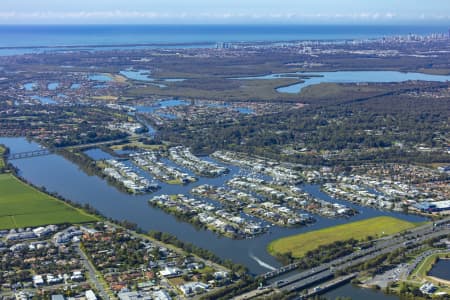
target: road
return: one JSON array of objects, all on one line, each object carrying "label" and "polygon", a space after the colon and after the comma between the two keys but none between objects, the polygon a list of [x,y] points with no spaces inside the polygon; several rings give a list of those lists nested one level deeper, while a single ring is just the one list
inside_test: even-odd
[{"label": "road", "polygon": [[306,293],[302,295],[303,297],[301,298],[309,298],[317,294],[319,294],[327,291],[334,288],[335,287],[340,285],[346,283],[357,276],[358,273],[354,273],[340,277],[334,279],[326,282],[306,291]]},{"label": "road", "polygon": [[40,156],[44,156],[48,155],[53,154],[54,151],[65,149],[78,149],[89,148],[116,143],[123,142],[127,140],[125,139],[119,139],[115,140],[112,140],[93,143],[87,144],[78,145],[62,147],[49,148],[45,148],[37,150],[23,152],[17,153],[10,153],[7,158],[7,159],[12,160],[35,157]]},{"label": "road", "polygon": [[[363,263],[380,255],[390,253],[400,248],[416,246],[431,238],[447,234],[450,234],[450,217],[435,223],[435,225],[431,224],[426,224],[415,228],[408,231],[402,235],[398,234],[375,241],[371,247],[361,250],[311,269],[290,275],[285,274],[296,268],[297,264],[295,263],[267,273],[260,276],[269,280],[268,290],[277,289],[289,292],[304,289],[318,283],[326,281],[330,278],[333,278],[336,271],[343,270]],[[256,291],[252,291],[241,296],[241,299],[249,299]]]},{"label": "road", "polygon": [[77,243],[75,247],[77,252],[81,258],[81,261],[86,269],[88,271],[90,280],[94,285],[100,296],[103,300],[109,300],[110,298],[107,293],[103,286],[98,279],[95,268],[90,261],[86,255],[81,249],[79,243]]},{"label": "road", "polygon": [[292,281],[289,279],[285,281],[286,283],[279,289],[286,292],[290,292],[308,287],[318,282],[322,282],[328,279],[334,278],[334,274],[331,270],[327,270],[319,273],[306,278],[299,281]]},{"label": "road", "polygon": [[110,144],[123,142],[127,140],[128,139],[121,139],[104,141],[87,144],[76,145],[64,147],[59,147],[55,148],[55,150],[62,149],[72,149],[87,148]]},{"label": "road", "polygon": [[[405,247],[407,242],[409,246],[416,246],[431,238],[447,234],[450,234],[450,229],[446,227],[438,228],[429,225],[419,227],[407,235],[394,238],[392,237],[376,242],[375,245],[367,249],[357,252],[351,254],[320,266],[321,272],[317,274],[317,268],[304,272],[303,279],[298,280],[303,277],[297,274],[296,274],[284,279],[281,284],[278,282],[272,283],[272,287],[279,288],[284,291],[292,291],[302,289],[312,285],[314,283],[323,281],[331,276],[333,276],[334,272],[347,269],[347,268],[361,264],[378,256],[396,251],[397,249]],[[305,278],[305,274],[309,273],[310,277]]]},{"label": "road", "polygon": [[[134,231],[128,230],[127,231],[128,233],[133,236],[140,239],[150,242],[155,245],[161,248],[168,248],[181,255],[185,255],[185,251],[170,244],[166,244],[162,242],[152,238],[144,234],[141,234]],[[217,270],[224,271],[230,273],[231,271],[223,266],[216,263],[212,261],[200,257],[194,253],[191,253],[196,259],[204,264],[204,265],[209,266]],[[116,227],[118,226],[113,223],[109,222],[104,222],[109,226]]]}]

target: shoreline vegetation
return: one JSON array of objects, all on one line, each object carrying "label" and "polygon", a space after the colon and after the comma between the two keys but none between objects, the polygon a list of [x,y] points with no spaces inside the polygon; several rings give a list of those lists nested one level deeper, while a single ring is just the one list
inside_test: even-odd
[{"label": "shoreline vegetation", "polygon": [[6,150],[1,144],[0,146],[0,170],[2,170],[5,166],[5,160],[4,158]]},{"label": "shoreline vegetation", "polygon": [[[170,144],[191,148],[192,156],[228,150],[247,154],[252,167],[255,157],[295,167],[296,172],[307,166],[305,173],[296,184],[308,178],[315,183],[358,184],[356,188],[329,187],[350,194],[341,201],[356,200],[369,186],[362,181],[348,182],[348,178],[364,174],[382,191],[375,197],[380,206],[407,213],[414,202],[446,201],[448,175],[435,175],[438,167],[444,171],[450,161],[446,139],[448,113],[441,109],[449,102],[449,81],[428,81],[423,75],[407,81],[321,83],[304,87],[299,93],[284,93],[276,89],[298,84],[308,77],[276,75],[277,73],[382,70],[389,71],[449,74],[447,35],[443,38],[420,41],[384,40],[351,44],[318,43],[313,47],[307,44],[266,47],[268,43],[235,45],[227,50],[221,48],[206,50],[199,56],[198,49],[148,50],[114,50],[115,62],[103,53],[92,51],[61,51],[13,58],[3,57],[5,77],[0,83],[4,92],[2,135],[25,136],[51,148],[80,167],[86,174],[94,174],[122,192],[132,193],[121,185],[119,177],[110,178],[103,173],[105,162],[92,159],[82,150],[85,145],[121,138],[124,144],[116,143],[117,149],[164,148],[164,154],[170,152]],[[296,261],[299,269],[304,270],[371,246],[378,238],[390,235],[401,236],[405,231],[420,224],[387,217],[379,217],[273,240],[267,250],[284,264]],[[153,231],[146,233],[129,220],[119,221],[104,217],[89,204],[74,203],[46,190],[34,187],[82,211],[86,211],[114,223],[214,261],[227,264],[244,274],[235,289],[255,289],[259,278],[250,278],[247,268],[222,259],[212,252],[183,241],[171,234]],[[405,256],[411,249],[405,247],[370,260],[351,270],[366,272],[372,276],[382,269],[407,261]],[[191,201],[182,212],[165,207],[180,220],[193,223],[196,228],[215,229],[200,223],[195,208],[208,203]],[[257,203],[253,210],[235,210],[235,203],[227,207],[229,211],[211,208],[217,215],[203,214],[204,220],[216,219],[224,223],[239,213],[256,214]],[[190,152],[172,151],[197,173],[202,161],[192,158]],[[275,201],[287,189],[271,183],[263,185],[266,189],[265,197]],[[162,98],[181,98],[184,105],[161,105]],[[382,197],[390,179],[392,191],[402,196],[390,199]],[[273,73],[273,80],[232,78]],[[107,153],[125,160],[128,150],[118,155],[105,144],[99,147]],[[14,174],[14,168],[0,157],[0,173],[6,171]],[[121,76],[124,69],[148,78],[142,80]],[[236,291],[209,297],[229,299]],[[433,165],[434,171],[415,168],[421,164]],[[148,133],[125,124],[148,126]],[[257,173],[273,165],[268,163],[258,167]],[[439,241],[433,240],[420,245],[421,249]],[[271,238],[267,237],[259,246],[264,247]],[[176,179],[170,179],[168,184],[180,184]],[[233,226],[224,226],[230,236]],[[226,196],[221,204],[232,202]],[[381,170],[367,175],[370,169]],[[71,149],[54,149],[74,145]],[[359,201],[365,205],[371,206],[369,201]],[[310,204],[311,211],[320,208]],[[13,217],[4,222],[15,223]],[[189,239],[176,231],[181,239]],[[153,223],[142,222],[151,228]],[[374,163],[374,167],[367,166],[367,162]],[[160,205],[168,204],[161,199]]]},{"label": "shoreline vegetation", "polygon": [[[146,232],[136,224],[125,220],[117,220],[104,216],[95,208],[88,204],[80,204],[67,199],[56,193],[48,192],[45,188],[36,186],[19,175],[18,171],[15,167],[8,165],[8,173],[0,173],[0,189],[2,182],[2,176],[9,176],[24,188],[31,190],[54,201],[60,202],[60,204],[91,218],[82,223],[103,222],[110,222],[117,225],[140,234],[142,234],[151,239],[156,240],[165,244],[171,245],[188,253],[220,265],[235,272],[241,277],[241,281],[236,284],[239,286],[244,285],[245,287],[249,283],[253,282],[252,276],[248,273],[248,269],[243,265],[235,263],[228,259],[222,259],[214,253],[210,251],[199,247],[189,242],[184,242],[174,235],[169,233],[152,230]],[[41,226],[51,224],[44,221],[38,224],[26,226]],[[79,223],[66,221],[58,224],[77,224]],[[0,203],[1,203],[3,195],[0,195]],[[9,148],[5,148],[7,152]],[[12,208],[17,209],[17,206]]]},{"label": "shoreline vegetation", "polygon": [[445,285],[450,285],[450,280],[447,280],[433,276],[429,275],[430,272],[434,265],[439,262],[439,260],[443,259],[450,260],[450,251],[449,251],[445,253],[435,253],[425,258],[419,265],[411,276],[411,278],[416,278],[420,280],[428,280],[439,284],[440,283],[447,284]]},{"label": "shoreline vegetation", "polygon": [[[8,180],[8,186],[17,192],[14,196],[21,194],[28,194],[22,190],[32,191],[35,196],[40,195],[45,198],[40,199],[32,198],[39,202],[40,207],[42,207],[42,200],[48,200],[68,208],[79,215],[89,217],[85,219],[79,219],[69,218],[58,221],[50,220],[49,215],[44,215],[45,219],[27,218],[28,223],[16,223],[4,228],[1,214],[0,217],[0,229],[8,229],[43,226],[53,224],[86,224],[98,222],[109,222],[141,235],[146,238],[158,242],[167,247],[172,248],[176,251],[195,256],[211,263],[218,265],[231,271],[236,275],[236,282],[229,287],[222,288],[214,292],[203,295],[200,299],[217,299],[217,297],[226,297],[250,290],[257,287],[257,282],[245,266],[235,263],[230,260],[221,258],[212,252],[208,250],[203,249],[188,242],[183,242],[175,236],[164,232],[153,231],[145,232],[136,225],[127,221],[120,221],[107,218],[99,213],[99,212],[88,204],[82,205],[63,198],[57,194],[48,193],[45,189],[36,187],[29,183],[24,179],[15,174],[16,170],[12,168],[11,173],[6,173],[0,174],[0,189],[4,192],[5,180]],[[9,207],[11,211],[16,211],[22,209],[24,205],[20,206],[14,205]],[[5,204],[3,199],[5,194],[0,195],[0,203],[4,212]],[[59,216],[62,214],[53,214]]]},{"label": "shoreline vegetation", "polygon": [[269,253],[279,259],[286,255],[296,259],[301,258],[311,251],[317,250],[321,246],[325,246],[332,243],[346,241],[351,239],[360,241],[365,240],[369,241],[384,236],[395,234],[412,228],[419,225],[391,217],[377,217],[373,218],[349,223],[326,228],[301,234],[290,236],[272,241],[267,248]]},{"label": "shoreline vegetation", "polygon": [[63,201],[38,189],[33,187],[19,178],[12,174],[0,174],[0,188],[2,192],[0,196],[0,203],[2,207],[0,214],[0,229],[6,229],[30,227],[54,224],[75,223],[73,224],[94,222],[99,219],[86,212],[74,207]]},{"label": "shoreline vegetation", "polygon": [[94,160],[88,157],[85,153],[78,151],[71,151],[67,149],[62,149],[57,152],[66,159],[70,161],[80,167],[82,171],[89,175],[94,175],[106,181],[110,185],[122,192],[127,193],[133,194],[124,186],[118,181],[111,177],[106,175],[103,170],[101,163]]}]

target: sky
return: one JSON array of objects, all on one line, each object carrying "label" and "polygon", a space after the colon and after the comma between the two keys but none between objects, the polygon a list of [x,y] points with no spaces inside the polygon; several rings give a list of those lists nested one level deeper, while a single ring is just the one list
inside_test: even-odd
[{"label": "sky", "polygon": [[446,24],[450,24],[450,0],[294,0],[77,0],[73,1],[59,0],[0,0],[0,24],[248,24],[388,24]]}]

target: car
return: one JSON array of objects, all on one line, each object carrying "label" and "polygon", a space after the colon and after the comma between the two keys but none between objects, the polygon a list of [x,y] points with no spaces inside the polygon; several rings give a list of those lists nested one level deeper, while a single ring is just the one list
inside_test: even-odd
[{"label": "car", "polygon": [[284,284],[285,282],[285,280],[279,280],[274,284],[278,287]]}]

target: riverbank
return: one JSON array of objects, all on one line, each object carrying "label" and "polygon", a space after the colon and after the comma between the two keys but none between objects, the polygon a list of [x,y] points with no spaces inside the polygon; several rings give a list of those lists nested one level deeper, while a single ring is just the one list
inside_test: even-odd
[{"label": "riverbank", "polygon": [[425,258],[419,266],[415,270],[410,277],[409,280],[412,280],[416,282],[429,281],[439,285],[442,284],[446,285],[450,288],[450,281],[434,276],[429,275],[434,265],[439,262],[440,259],[449,259],[450,255],[450,251],[442,253],[435,253]]},{"label": "riverbank", "polygon": [[[193,244],[184,242],[169,233],[161,232],[153,230],[147,233],[136,224],[125,220],[114,220],[105,216],[100,212],[88,204],[83,205],[64,198],[56,193],[49,193],[44,187],[39,188],[15,173],[20,171],[11,166],[11,173],[0,174],[0,190],[3,192],[0,196],[0,205],[3,209],[0,213],[0,229],[12,229],[26,227],[33,227],[42,226],[50,224],[85,224],[97,222],[104,222],[110,225],[126,229],[135,235],[151,240],[157,244],[173,250],[179,253],[192,255],[197,259],[201,260],[207,265],[224,270],[236,272],[242,276],[248,272],[245,266],[237,264],[229,260],[224,260],[209,250],[203,249]],[[18,215],[29,223],[14,221],[15,227],[2,228],[2,219],[3,213],[12,220]],[[47,214],[52,215],[54,219],[46,218]],[[244,276],[243,281],[250,280],[248,277]],[[44,215],[40,215],[40,211],[44,211]],[[57,218],[62,218],[58,223]],[[10,148],[4,148],[7,152]]]},{"label": "riverbank", "polygon": [[31,227],[67,223],[76,224],[97,221],[97,218],[79,209],[73,207],[56,198],[42,192],[27,184],[20,180],[12,174],[0,174],[0,189],[2,192],[0,198],[0,205],[2,208],[0,214],[0,229],[7,229]]},{"label": "riverbank", "polygon": [[378,217],[365,220],[331,227],[319,230],[275,240],[270,243],[267,248],[269,253],[274,256],[278,256],[290,253],[293,258],[301,258],[309,251],[316,249],[321,246],[333,243],[339,241],[346,241],[351,239],[362,240],[369,240],[395,234],[408,229],[414,228],[417,224],[390,217]]},{"label": "riverbank", "polygon": [[[122,192],[100,175],[86,171],[73,161],[59,155],[49,155],[40,157],[11,161],[14,167],[18,169],[19,175],[35,186],[43,187],[51,193],[57,194],[82,207],[86,205],[96,209],[107,218],[135,223],[145,231],[154,230],[169,233],[182,241],[191,243],[208,250],[225,260],[229,259],[236,263],[242,264],[249,268],[250,272],[255,275],[271,270],[266,266],[277,267],[281,264],[265,250],[267,246],[274,239],[345,223],[350,220],[355,221],[382,215],[394,217],[414,222],[424,221],[424,218],[386,211],[382,211],[350,204],[349,206],[361,213],[348,219],[342,218],[336,218],[330,219],[317,216],[317,222],[306,226],[285,228],[277,226],[270,227],[268,233],[260,235],[252,239],[233,240],[221,237],[209,230],[200,229],[165,213],[161,210],[148,205],[149,195],[133,195]],[[222,186],[229,180],[235,176],[242,173],[241,168],[230,165],[223,165],[231,169],[229,173],[216,178],[200,178],[197,183],[185,185],[170,185],[160,182],[161,188],[152,195],[173,194],[182,194],[189,195],[192,188],[204,184],[216,186]],[[39,149],[39,145],[24,138],[0,138],[0,142],[6,145],[14,153]],[[319,186],[299,186],[315,197],[333,202],[348,204],[341,201],[330,198],[319,191]],[[45,175],[41,170],[46,170]]]},{"label": "riverbank", "polygon": [[426,277],[432,281],[439,283],[437,284],[441,283],[447,286],[450,286],[450,282],[449,280],[445,280],[437,277],[432,276],[428,276]]},{"label": "riverbank", "polygon": [[6,149],[4,147],[0,145],[0,170],[1,170],[5,167],[5,163],[4,159],[5,151]]},{"label": "riverbank", "polygon": [[[109,293],[118,292],[115,287],[126,282],[133,286],[133,290],[143,291],[140,284],[151,275],[155,280],[151,285],[157,285],[158,281],[165,278],[180,277],[177,286],[163,286],[177,294],[182,292],[181,285],[197,284],[204,288],[206,296],[210,293],[222,293],[231,284],[248,284],[252,282],[252,278],[247,275],[247,271],[244,267],[222,260],[210,252],[197,247],[191,244],[181,242],[171,235],[154,232],[143,234],[141,230],[129,222],[108,221],[102,216],[93,211],[94,215],[86,212],[84,208],[76,208],[21,181],[12,174],[0,174],[0,189],[3,193],[0,197],[0,205],[2,209],[0,216],[0,226],[3,225],[1,213],[15,214],[10,216],[15,225],[10,228],[18,228],[17,233],[11,233],[6,237],[9,249],[3,248],[3,260],[9,256],[8,252],[16,246],[20,248],[21,255],[28,250],[28,242],[32,253],[27,258],[40,255],[33,251],[32,245],[51,245],[45,236],[57,229],[53,224],[66,224],[58,228],[67,228],[69,224],[76,224],[85,223],[80,227],[71,226],[67,231],[76,230],[77,241],[83,240],[80,250],[88,254],[90,263],[94,269],[88,279],[95,283],[99,279]],[[126,278],[121,280],[108,274],[110,269],[105,266],[104,261],[112,262],[97,255],[112,250],[116,252],[124,245],[131,247],[140,260],[150,262],[145,270],[140,264],[139,272],[134,268],[138,263],[135,257],[118,255],[113,257],[117,262],[116,266],[125,265],[129,268],[116,268],[116,274],[123,273]],[[8,268],[13,264],[5,264],[5,273],[10,274],[18,273],[22,274],[18,285],[27,284],[31,288],[32,274],[39,274],[49,263],[44,260],[36,260],[35,264],[15,265],[13,270]],[[66,234],[61,232],[54,235],[51,240],[60,245],[70,243],[75,235]],[[148,255],[144,255],[149,249],[153,249],[160,257],[157,262],[151,261]],[[60,251],[48,252],[44,251],[47,261],[52,254],[51,260],[56,261]],[[73,216],[69,217],[57,207],[61,206],[72,209]],[[29,228],[48,225],[49,231],[42,235],[34,233],[44,228]],[[47,214],[40,214],[40,209],[50,214],[54,217],[64,218],[60,221],[49,218]],[[2,283],[1,297],[3,291],[9,291],[10,286]],[[76,267],[78,257],[71,261],[71,269]],[[27,225],[16,217],[24,216],[28,222]],[[2,231],[0,244],[4,245],[3,240],[4,233]],[[88,216],[86,220],[73,218]],[[51,285],[49,279],[51,275],[47,275],[47,284]],[[62,237],[56,242],[55,238],[58,234]],[[12,283],[16,284],[15,277],[11,276]],[[156,273],[155,266],[162,271]],[[88,270],[77,271],[81,274]],[[168,265],[175,266],[172,270]],[[134,277],[126,276],[133,273]],[[54,293],[60,287],[55,287]],[[64,255],[69,255],[67,250]],[[95,248],[94,252],[89,250]]]}]

